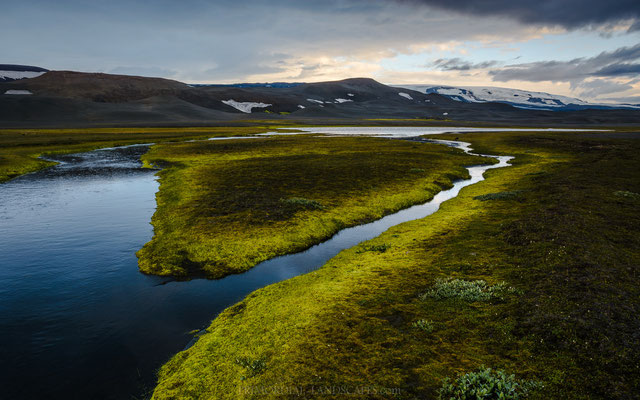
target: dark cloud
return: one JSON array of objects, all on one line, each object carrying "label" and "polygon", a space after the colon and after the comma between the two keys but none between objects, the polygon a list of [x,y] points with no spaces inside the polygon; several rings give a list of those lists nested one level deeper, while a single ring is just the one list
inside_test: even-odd
[{"label": "dark cloud", "polygon": [[592,58],[579,58],[568,61],[544,61],[529,63],[509,65],[504,68],[490,71],[493,80],[504,82],[514,80],[538,82],[545,81],[577,82],[593,76],[604,77],[610,77],[636,75],[640,72],[640,65],[631,62],[640,59],[640,44],[629,47],[623,47],[611,52],[603,52]]},{"label": "dark cloud", "polygon": [[605,67],[595,72],[594,75],[599,76],[635,76],[640,74],[640,64],[634,63],[616,63]]},{"label": "dark cloud", "polygon": [[638,21],[640,17],[640,0],[610,0],[606,1],[598,0],[498,0],[483,1],[473,0],[394,0],[403,3],[421,4],[466,14],[480,16],[495,16],[515,19],[521,22],[551,26],[560,26],[571,29],[592,25],[598,25],[632,19],[636,21],[630,31],[640,29]]},{"label": "dark cloud", "polygon": [[455,57],[457,58],[442,58],[435,61],[428,66],[433,67],[445,71],[466,71],[476,69],[482,69],[492,67],[499,63],[496,61],[486,61],[478,63],[474,63]]}]

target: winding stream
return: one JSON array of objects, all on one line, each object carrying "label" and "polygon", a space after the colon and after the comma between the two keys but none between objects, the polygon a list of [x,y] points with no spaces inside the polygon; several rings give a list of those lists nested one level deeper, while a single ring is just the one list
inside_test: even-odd
[{"label": "winding stream", "polygon": [[[485,170],[507,166],[510,157],[497,157],[499,164],[468,167],[472,179],[455,182],[453,188],[438,193],[431,202],[406,209],[371,223],[343,230],[330,239],[303,252],[268,260],[245,273],[215,281],[199,280],[175,282],[138,273],[135,252],[153,236],[150,220],[155,208],[155,196],[158,186],[153,170],[141,169],[139,159],[148,149],[147,144],[55,157],[60,164],[46,170],[20,177],[0,186],[0,349],[2,398],[39,399],[129,399],[140,396],[154,385],[154,370],[191,341],[188,331],[206,326],[216,314],[256,289],[318,268],[340,251],[377,236],[391,226],[432,214],[445,201],[456,196],[461,188],[482,181]],[[470,151],[468,143],[440,141]],[[412,127],[413,136],[434,132]]]}]

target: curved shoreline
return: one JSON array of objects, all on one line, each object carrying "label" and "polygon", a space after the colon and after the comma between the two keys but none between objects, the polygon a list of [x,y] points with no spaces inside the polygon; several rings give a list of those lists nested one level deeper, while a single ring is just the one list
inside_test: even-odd
[{"label": "curved shoreline", "polygon": [[[244,272],[227,276],[212,282],[220,282],[220,286],[225,286],[225,282],[245,279],[249,282],[255,282],[269,276],[277,276],[282,279],[271,280],[267,283],[258,287],[251,285],[251,289],[242,292],[240,300],[256,290],[318,269],[342,251],[356,246],[378,236],[390,228],[403,223],[424,218],[436,212],[442,203],[456,197],[462,188],[475,184],[484,180],[484,172],[491,169],[508,167],[513,156],[498,156],[472,153],[471,144],[466,142],[430,139],[424,139],[420,137],[404,138],[411,139],[418,142],[435,143],[459,149],[470,155],[497,159],[499,163],[467,166],[470,179],[455,180],[451,188],[441,190],[425,203],[414,205],[383,217],[374,221],[340,230],[328,239],[300,252],[275,257],[259,263],[252,268]],[[197,336],[187,344],[183,351],[194,345],[197,341]],[[215,316],[236,303],[232,303],[222,309],[213,311]]]}]

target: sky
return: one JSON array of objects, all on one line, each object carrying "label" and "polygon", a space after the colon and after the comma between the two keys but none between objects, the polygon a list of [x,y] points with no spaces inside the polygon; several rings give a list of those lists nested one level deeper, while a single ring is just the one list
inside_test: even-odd
[{"label": "sky", "polygon": [[598,102],[640,102],[640,1],[636,0],[351,0],[306,1],[302,0],[136,0],[29,0],[4,3],[0,16],[0,63],[32,65],[55,70],[71,70],[162,77],[190,83],[286,82],[313,82],[358,77],[370,77],[387,84],[426,84],[460,86],[498,86],[560,94]]}]

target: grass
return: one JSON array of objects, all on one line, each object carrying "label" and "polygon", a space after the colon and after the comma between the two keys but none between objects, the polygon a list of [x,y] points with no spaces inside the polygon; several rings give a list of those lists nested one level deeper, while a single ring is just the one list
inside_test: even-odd
[{"label": "grass", "polygon": [[21,175],[54,165],[56,163],[40,159],[37,157],[55,154],[82,152],[101,148],[140,143],[156,143],[170,141],[179,141],[220,136],[240,136],[263,132],[269,128],[263,126],[249,127],[223,128],[219,127],[167,128],[99,128],[77,129],[8,129],[0,130],[0,184]]},{"label": "grass", "polygon": [[[243,140],[166,144],[155,146],[142,158],[146,164],[164,166],[160,174],[160,187],[157,197],[158,208],[152,219],[155,235],[138,253],[140,269],[146,273],[184,278],[197,277],[219,278],[229,274],[243,272],[264,260],[280,255],[302,250],[330,237],[341,229],[373,220],[406,207],[427,201],[443,188],[451,186],[452,179],[468,177],[464,165],[478,164],[478,158],[444,146],[371,138],[337,137],[319,137],[301,135]],[[420,175],[406,173],[412,168],[420,168],[425,171]]]},{"label": "grass", "polygon": [[[455,380],[484,366],[518,376],[518,382],[544,381],[544,389],[530,392],[531,399],[594,399],[635,398],[640,384],[640,320],[636,317],[640,312],[640,218],[636,202],[613,194],[616,190],[640,193],[640,140],[611,140],[573,133],[531,133],[467,134],[464,139],[486,154],[514,154],[513,167],[488,171],[486,181],[464,188],[456,198],[443,204],[438,212],[426,218],[397,225],[368,244],[385,243],[392,245],[385,253],[358,252],[359,246],[343,251],[319,270],[260,289],[217,316],[195,346],[174,356],[160,369],[153,399],[246,398],[279,398],[272,392],[241,391],[245,386],[268,388],[281,387],[307,391],[301,398],[339,398],[312,393],[316,387],[376,388],[377,392],[355,393],[349,398],[384,399],[391,393],[398,399],[437,398],[446,377]],[[418,298],[444,276],[470,281],[506,282],[522,291],[506,301],[468,302]],[[249,355],[269,365],[261,374],[242,380],[246,370],[233,360]],[[476,195],[521,190],[519,198],[484,202],[472,200]],[[419,319],[433,322],[439,328],[427,335],[410,325]],[[542,170],[545,174],[527,175]],[[310,195],[305,197],[327,201]]]}]

